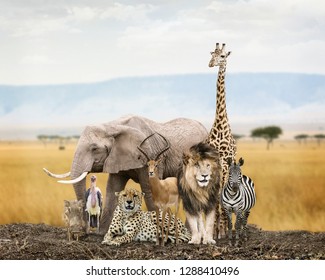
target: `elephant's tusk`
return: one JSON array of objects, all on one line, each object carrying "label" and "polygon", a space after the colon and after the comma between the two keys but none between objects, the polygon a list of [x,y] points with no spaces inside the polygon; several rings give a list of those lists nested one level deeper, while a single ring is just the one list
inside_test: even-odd
[{"label": "elephant's tusk", "polygon": [[84,172],[78,177],[74,179],[70,180],[60,180],[57,182],[64,184],[74,184],[79,182],[85,178],[87,176],[88,172],[86,171]]},{"label": "elephant's tusk", "polygon": [[60,178],[58,179],[63,178],[69,177],[71,172],[69,172],[62,174],[55,174],[51,172],[45,168],[43,168],[43,171],[48,175],[55,178]]}]

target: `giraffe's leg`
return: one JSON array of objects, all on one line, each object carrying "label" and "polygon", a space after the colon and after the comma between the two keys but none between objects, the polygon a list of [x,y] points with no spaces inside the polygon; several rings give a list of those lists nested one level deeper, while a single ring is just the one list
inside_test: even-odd
[{"label": "giraffe's leg", "polygon": [[219,193],[217,201],[216,210],[217,210],[216,212],[215,233],[217,237],[217,239],[220,239],[226,237],[227,227],[227,223],[228,219],[223,207],[220,204],[220,193]]},{"label": "giraffe's leg", "polygon": [[228,236],[229,242],[228,240],[229,245],[232,245],[232,212],[227,209],[225,209],[225,212],[227,216],[228,220]]},{"label": "giraffe's leg", "polygon": [[[227,215],[225,212],[225,211],[221,204],[219,208],[220,208],[219,229],[219,236],[217,237],[221,238],[226,237],[227,229],[228,216]],[[220,188],[219,195],[219,202],[220,200],[221,194],[223,186],[224,186],[228,179],[227,177],[228,171],[228,164],[223,164],[222,169],[222,175],[223,173],[221,184],[222,187]]]},{"label": "giraffe's leg", "polygon": [[220,239],[220,230],[219,232],[220,224],[220,191],[218,191],[218,195],[216,203],[216,210],[214,226],[214,238],[215,240]]},{"label": "giraffe's leg", "polygon": [[[220,217],[220,222],[219,237],[222,238],[226,236],[226,232],[228,220],[227,215],[225,212],[224,208],[222,207],[221,206]],[[229,229],[229,226],[228,227]]]},{"label": "giraffe's leg", "polygon": [[220,212],[218,207],[216,207],[216,216],[214,224],[214,239],[219,239],[219,232],[220,216]]}]

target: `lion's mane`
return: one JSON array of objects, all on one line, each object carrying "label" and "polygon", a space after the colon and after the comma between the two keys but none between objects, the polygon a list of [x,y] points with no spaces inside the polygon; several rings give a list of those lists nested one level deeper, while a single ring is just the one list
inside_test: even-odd
[{"label": "lion's mane", "polygon": [[[218,196],[220,185],[220,175],[221,169],[218,151],[206,143],[200,142],[190,148],[188,152],[183,154],[183,162],[178,173],[178,188],[179,194],[183,201],[183,207],[189,214],[195,216],[202,212],[206,214],[215,209],[217,204]],[[194,170],[199,165],[197,164],[205,160],[208,160],[211,167],[211,177],[207,186],[205,187],[200,187],[195,177]]]}]

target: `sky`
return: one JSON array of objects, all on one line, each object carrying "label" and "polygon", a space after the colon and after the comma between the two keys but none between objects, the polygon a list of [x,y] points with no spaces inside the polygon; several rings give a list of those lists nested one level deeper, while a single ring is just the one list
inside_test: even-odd
[{"label": "sky", "polygon": [[325,2],[321,0],[222,0],[202,0],[198,1],[184,0],[131,1],[113,0],[0,0],[0,85],[23,85],[85,83],[102,81],[120,77],[198,73],[211,73],[208,63],[216,42],[224,42],[232,54],[228,61],[227,72],[285,72],[325,74]]},{"label": "sky", "polygon": [[[66,85],[22,86],[0,86],[0,139],[35,139],[38,134],[48,134],[71,135],[80,134],[85,126],[93,124],[98,124],[114,120],[124,115],[135,114],[160,122],[165,122],[175,118],[184,117],[200,121],[209,131],[214,120],[215,115],[216,83],[216,74],[211,73],[130,78],[121,78],[99,83]],[[302,133],[312,135],[325,132],[325,75],[321,75],[273,73],[245,73],[235,74],[229,73],[226,77],[226,98],[228,119],[233,133],[249,136],[252,129],[263,126],[276,125],[281,127],[285,133],[281,136],[287,139]]]}]

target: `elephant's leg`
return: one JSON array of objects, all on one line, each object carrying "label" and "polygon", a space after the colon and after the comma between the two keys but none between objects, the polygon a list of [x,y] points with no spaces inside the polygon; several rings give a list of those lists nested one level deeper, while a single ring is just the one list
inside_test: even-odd
[{"label": "elephant's leg", "polygon": [[110,174],[108,180],[106,188],[106,197],[102,217],[101,215],[100,228],[99,233],[104,236],[107,232],[113,216],[114,211],[117,205],[117,197],[115,196],[115,192],[119,192],[123,190],[126,184],[129,179],[127,177],[121,176],[117,174]]}]

